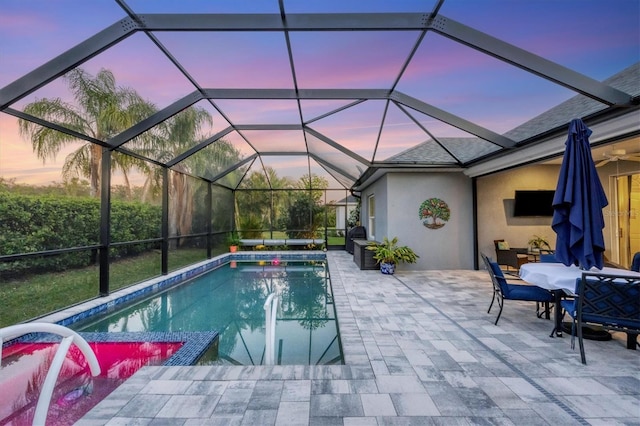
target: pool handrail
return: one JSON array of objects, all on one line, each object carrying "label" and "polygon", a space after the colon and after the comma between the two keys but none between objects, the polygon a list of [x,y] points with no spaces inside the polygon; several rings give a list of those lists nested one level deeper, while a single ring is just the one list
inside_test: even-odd
[{"label": "pool handrail", "polygon": [[39,396],[32,424],[35,425],[44,425],[55,386],[64,361],[71,344],[75,343],[87,360],[92,376],[96,376],[100,374],[101,370],[96,356],[86,340],[74,331],[68,328],[57,324],[49,323],[26,323],[0,328],[0,361],[2,358],[2,346],[5,340],[9,340],[30,333],[49,333],[58,335],[64,338],[61,341],[48,371]]},{"label": "pool handrail", "polygon": [[275,358],[275,332],[276,320],[278,305],[278,297],[275,293],[271,293],[267,298],[264,305],[265,315],[265,365],[273,365]]}]

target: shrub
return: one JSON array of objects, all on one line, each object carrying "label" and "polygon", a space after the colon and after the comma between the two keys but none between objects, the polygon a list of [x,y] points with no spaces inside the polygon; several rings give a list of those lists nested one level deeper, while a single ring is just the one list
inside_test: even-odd
[{"label": "shrub", "polygon": [[[6,192],[0,192],[0,255],[22,254],[70,248],[99,245],[100,237],[100,201],[87,197],[41,196],[13,194]],[[122,242],[155,238],[160,237],[161,208],[134,202],[112,202],[111,220],[112,241]],[[0,262],[0,273],[11,275],[28,272],[59,271],[70,268],[87,266],[95,261],[95,250],[83,250],[59,255],[47,255],[31,257],[9,262]],[[140,253],[148,248],[143,244],[114,247],[110,252],[116,256],[124,256]]]}]

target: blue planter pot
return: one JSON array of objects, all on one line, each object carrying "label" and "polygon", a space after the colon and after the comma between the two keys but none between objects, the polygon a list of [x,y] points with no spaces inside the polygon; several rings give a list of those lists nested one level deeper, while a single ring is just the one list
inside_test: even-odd
[{"label": "blue planter pot", "polygon": [[395,264],[393,263],[388,263],[382,262],[380,265],[380,269],[382,274],[384,274],[393,275],[395,271]]}]

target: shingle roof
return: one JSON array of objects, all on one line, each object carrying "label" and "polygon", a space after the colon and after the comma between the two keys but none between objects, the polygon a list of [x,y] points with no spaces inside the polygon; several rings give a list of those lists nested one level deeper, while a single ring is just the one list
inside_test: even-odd
[{"label": "shingle roof", "polygon": [[[603,104],[581,95],[576,95],[568,100],[550,109],[515,128],[505,133],[504,135],[516,141],[521,141],[538,134],[548,129],[557,127],[568,123],[574,118],[580,118],[589,115],[605,108]],[[602,82],[636,96],[640,95],[640,61],[609,78]]]},{"label": "shingle roof", "polygon": [[[430,139],[385,160],[391,162],[414,163],[448,164],[464,163],[499,150],[498,146],[476,137],[447,137],[438,139],[439,143]],[[503,135],[515,141],[522,141],[539,134],[549,129],[558,127],[568,123],[574,118],[586,116],[604,109],[605,105],[582,95],[576,95],[513,129]],[[636,96],[640,96],[640,61],[609,78],[602,82],[606,84]],[[447,149],[452,155],[448,154]]]}]

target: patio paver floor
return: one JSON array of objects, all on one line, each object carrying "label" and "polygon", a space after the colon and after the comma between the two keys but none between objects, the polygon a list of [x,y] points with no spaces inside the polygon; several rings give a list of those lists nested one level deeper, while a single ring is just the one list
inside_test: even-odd
[{"label": "patio paver floor", "polygon": [[385,276],[376,271],[360,271],[347,252],[327,252],[346,365],[328,366],[234,366],[144,367],[80,420],[79,425],[438,425],[446,424],[553,425],[591,424],[595,425],[640,424],[640,351],[625,350],[625,335],[617,334],[608,342],[585,341],[588,365],[581,365],[579,351],[570,349],[570,336],[550,339],[551,321],[536,318],[534,303],[507,301],[498,326],[493,325],[497,311],[487,314],[492,289],[487,271],[408,271],[400,266],[394,276]]}]

